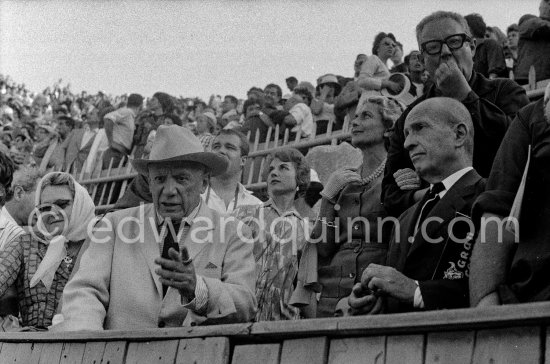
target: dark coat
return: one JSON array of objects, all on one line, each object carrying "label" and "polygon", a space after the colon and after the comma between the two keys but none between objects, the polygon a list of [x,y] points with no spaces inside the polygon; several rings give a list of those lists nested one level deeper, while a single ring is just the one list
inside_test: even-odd
[{"label": "dark coat", "polygon": [[[442,222],[431,222],[427,224],[426,234],[419,232],[414,236],[414,229],[422,207],[421,201],[410,208],[399,218],[398,235],[395,229],[389,248],[387,264],[395,268],[406,276],[418,281],[425,307],[429,310],[449,308],[469,307],[468,281],[470,256],[473,248],[475,233],[471,230],[474,224],[470,224],[464,220],[470,218],[471,207],[478,195],[484,191],[485,181],[475,170],[471,170],[459,179],[433,208],[426,218],[435,217],[440,218]],[[388,299],[388,312],[400,312],[413,310],[413,306]],[[429,239],[439,240],[439,243],[429,242]],[[449,228],[452,228],[452,234],[449,234]],[[469,231],[474,233],[468,236]]]},{"label": "dark coat", "polygon": [[[481,176],[488,177],[495,156],[508,127],[518,111],[529,102],[524,89],[511,80],[505,79],[498,79],[490,80],[474,72],[470,82],[472,91],[462,103],[466,106],[472,116],[475,131],[474,140],[474,147],[473,166]],[[415,203],[413,197],[415,191],[402,191],[396,184],[393,174],[399,169],[408,168],[414,169],[408,153],[404,146],[405,137],[403,132],[405,120],[409,112],[419,103],[429,98],[441,96],[434,84],[424,94],[408,107],[395,124],[393,132],[390,136],[390,142],[386,167],[382,187],[382,200],[389,214],[393,216],[398,216]]]}]

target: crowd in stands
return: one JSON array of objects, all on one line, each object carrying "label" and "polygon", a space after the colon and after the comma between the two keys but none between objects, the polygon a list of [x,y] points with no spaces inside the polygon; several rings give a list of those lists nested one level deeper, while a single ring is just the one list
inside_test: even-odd
[{"label": "crowd in stands", "polygon": [[[0,82],[0,331],[135,329],[376,314],[471,307],[549,300],[550,231],[545,219],[550,208],[549,171],[550,85],[544,97],[530,103],[524,87],[532,65],[538,82],[550,78],[550,0],[541,0],[538,16],[526,15],[507,29],[507,37],[496,27],[487,27],[481,15],[438,11],[422,19],[415,28],[419,49],[406,54],[394,34],[381,32],[375,36],[371,55],[359,54],[354,61],[352,77],[323,73],[314,84],[291,77],[286,78],[287,93],[276,83],[251,88],[243,101],[232,95],[212,96],[208,102],[158,92],[149,97],[134,93],[118,96],[74,92],[60,82],[38,94],[2,75]],[[351,165],[334,165],[329,178],[320,178],[307,160],[308,148],[275,148],[261,165],[266,194],[255,196],[243,184],[243,171],[252,144],[274,139],[309,140],[342,128],[360,157]],[[110,212],[97,217],[91,193],[74,177],[131,164],[138,173]]]}]

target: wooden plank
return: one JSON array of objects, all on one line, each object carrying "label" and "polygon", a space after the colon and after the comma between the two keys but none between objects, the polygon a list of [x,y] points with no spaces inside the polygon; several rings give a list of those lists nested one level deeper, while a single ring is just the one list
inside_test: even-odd
[{"label": "wooden plank", "polygon": [[453,332],[449,332],[431,333],[427,335],[426,354],[425,364],[452,364],[456,363],[459,364],[470,363],[472,357],[474,342],[474,331],[455,331]]},{"label": "wooden plank", "polygon": [[105,348],[102,359],[101,363],[118,364],[123,364],[126,351],[127,342],[123,341],[110,341],[105,344]]},{"label": "wooden plank", "polygon": [[310,338],[290,340],[285,340],[283,343],[280,364],[299,364],[310,363],[323,364],[327,362],[328,341],[328,337],[313,337],[315,338]]},{"label": "wooden plank", "polygon": [[265,364],[278,364],[280,358],[281,344],[259,344],[257,345],[239,345],[235,346],[232,361],[233,364],[254,364],[258,363]]},{"label": "wooden plank", "polygon": [[383,364],[385,360],[385,336],[371,336],[369,337],[353,338],[335,339],[330,341],[330,350],[328,360],[328,364],[364,363]]},{"label": "wooden plank", "polygon": [[532,326],[528,327],[521,327],[490,330],[481,330],[477,332],[474,351],[473,363],[539,363],[541,360],[542,349],[541,328],[537,326]]},{"label": "wooden plank", "polygon": [[28,364],[36,364],[40,363],[40,359],[43,348],[47,346],[49,344],[45,343],[33,343],[31,347],[31,355],[29,359]]},{"label": "wooden plank", "polygon": [[128,349],[125,363],[128,364],[149,363],[170,364],[174,363],[178,347],[178,340],[168,340],[164,341],[138,342],[130,342],[128,345]]},{"label": "wooden plank", "polygon": [[39,363],[44,364],[59,363],[64,344],[62,343],[49,343],[44,345],[40,355],[40,359]]},{"label": "wooden plank", "polygon": [[33,343],[3,343],[2,347],[2,351],[0,353],[0,363],[4,364],[15,363],[28,363],[32,355]]},{"label": "wooden plank", "polygon": [[386,360],[385,364],[399,364],[405,362],[412,364],[423,364],[424,339],[424,335],[396,335],[386,337]]},{"label": "wooden plank", "polygon": [[180,340],[179,343],[176,359],[176,363],[188,364],[225,364],[229,363],[230,343],[228,338],[220,337],[201,339],[202,338],[193,339],[188,339]]},{"label": "wooden plank", "polygon": [[106,342],[89,342],[85,344],[85,349],[82,361],[83,364],[100,364],[103,357]]},{"label": "wooden plank", "polygon": [[86,345],[85,343],[66,343],[63,348],[61,356],[60,364],[79,364],[82,362]]}]

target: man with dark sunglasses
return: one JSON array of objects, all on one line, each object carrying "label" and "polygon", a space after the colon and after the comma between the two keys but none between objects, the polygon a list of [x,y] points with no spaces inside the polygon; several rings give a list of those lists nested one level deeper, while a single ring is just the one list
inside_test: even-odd
[{"label": "man with dark sunglasses", "polygon": [[453,98],[465,105],[472,117],[475,131],[474,144],[473,166],[484,178],[489,175],[493,160],[508,127],[518,111],[529,102],[524,89],[513,81],[506,79],[489,80],[473,70],[473,59],[476,49],[476,43],[463,16],[452,12],[438,11],[424,18],[416,27],[417,40],[424,60],[424,65],[435,84],[425,90],[424,95],[411,104],[394,125],[394,130],[390,138],[390,143],[383,185],[382,200],[390,215],[398,216],[422,197],[426,191],[427,183],[419,178],[415,171],[404,144],[405,139],[403,130],[405,119],[412,108],[425,99],[441,96]]}]

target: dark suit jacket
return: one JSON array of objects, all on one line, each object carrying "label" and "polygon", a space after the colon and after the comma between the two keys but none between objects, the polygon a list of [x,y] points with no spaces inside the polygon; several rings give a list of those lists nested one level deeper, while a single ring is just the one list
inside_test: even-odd
[{"label": "dark suit jacket", "polygon": [[[410,278],[418,281],[425,306],[427,310],[434,309],[469,307],[468,281],[470,256],[472,251],[475,233],[467,237],[470,227],[474,230],[474,224],[469,224],[471,208],[477,196],[485,190],[485,180],[475,170],[471,170],[459,179],[433,208],[427,216],[426,221],[431,217],[440,218],[441,223],[434,221],[426,225],[426,234],[422,234],[420,230],[414,236],[414,228],[424,201],[416,204],[407,210],[399,219],[400,224],[396,228],[390,243],[387,264],[395,268]],[[388,312],[395,312],[412,311],[414,307],[388,299]],[[440,241],[439,243],[429,242],[430,239]]]},{"label": "dark suit jacket", "polygon": [[[471,114],[474,126],[474,146],[473,167],[484,177],[488,177],[491,170],[492,164],[502,140],[508,127],[518,111],[529,102],[524,89],[511,80],[507,79],[498,79],[490,80],[479,74],[474,72],[469,82],[472,90],[463,103]],[[407,168],[414,168],[408,152],[404,147],[404,123],[409,112],[419,103],[428,98],[440,96],[440,93],[434,85],[425,90],[425,93],[407,108],[394,125],[394,129],[391,135],[385,172],[382,184],[382,201],[389,214],[397,217],[407,209],[414,204],[414,191],[403,191],[397,185],[393,176],[397,170]]]},{"label": "dark suit jacket", "polygon": [[73,163],[79,172],[80,171],[89,153],[94,140],[95,136],[91,138],[83,148],[81,148],[81,144],[85,131],[84,129],[74,129],[67,137],[63,145],[64,151],[64,165],[63,163],[64,170],[69,172],[73,167]]}]

